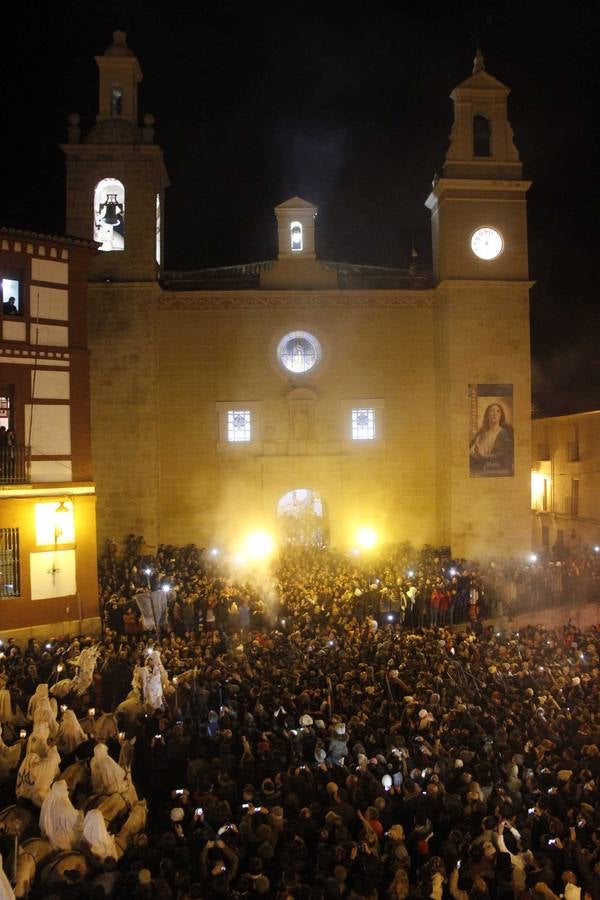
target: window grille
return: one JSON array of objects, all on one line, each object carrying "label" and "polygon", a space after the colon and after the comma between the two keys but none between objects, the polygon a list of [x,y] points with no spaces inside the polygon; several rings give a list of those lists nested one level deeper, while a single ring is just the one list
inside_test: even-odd
[{"label": "window grille", "polygon": [[227,437],[229,442],[249,442],[251,439],[251,414],[250,410],[229,410],[227,414]]},{"label": "window grille", "polygon": [[19,542],[19,528],[0,528],[0,596],[20,596],[20,565]]},{"label": "window grille", "polygon": [[375,436],[375,410],[372,408],[356,408],[352,410],[352,440],[374,440]]}]

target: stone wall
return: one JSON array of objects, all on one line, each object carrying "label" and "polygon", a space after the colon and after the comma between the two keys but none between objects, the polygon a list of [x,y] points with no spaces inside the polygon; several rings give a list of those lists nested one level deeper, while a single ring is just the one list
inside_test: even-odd
[{"label": "stone wall", "polygon": [[160,288],[154,283],[123,284],[91,284],[89,288],[89,328],[91,359],[91,407],[93,464],[98,496],[97,515],[99,552],[103,550],[106,539],[110,537],[118,541],[131,532],[144,536],[150,545],[156,545],[157,534],[158,458],[158,390],[159,373],[156,343],[156,316]]}]

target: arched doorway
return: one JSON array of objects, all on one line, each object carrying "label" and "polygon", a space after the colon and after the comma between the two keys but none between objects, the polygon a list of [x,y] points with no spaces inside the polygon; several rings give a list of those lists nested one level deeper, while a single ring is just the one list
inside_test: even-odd
[{"label": "arched doorway", "polygon": [[282,496],[278,502],[277,513],[280,525],[282,544],[300,545],[322,547],[327,544],[328,532],[323,502],[319,494],[309,489],[301,488],[290,491]]}]

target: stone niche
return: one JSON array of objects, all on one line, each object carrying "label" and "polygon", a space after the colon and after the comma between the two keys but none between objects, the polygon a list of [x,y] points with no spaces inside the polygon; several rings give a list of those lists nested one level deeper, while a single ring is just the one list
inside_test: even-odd
[{"label": "stone niche", "polygon": [[295,388],[286,395],[288,410],[289,431],[288,444],[289,454],[304,454],[317,452],[318,446],[318,427],[317,414],[318,396],[313,390],[306,388]]}]

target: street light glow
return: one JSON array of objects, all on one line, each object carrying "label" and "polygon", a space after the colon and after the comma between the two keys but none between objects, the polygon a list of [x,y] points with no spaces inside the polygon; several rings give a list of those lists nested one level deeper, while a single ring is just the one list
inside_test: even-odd
[{"label": "street light glow", "polygon": [[252,560],[262,560],[266,559],[272,555],[275,548],[274,540],[271,535],[264,531],[258,530],[248,534],[245,541],[245,548],[247,557]]},{"label": "street light glow", "polygon": [[356,535],[357,544],[364,549],[371,549],[377,544],[377,533],[371,528],[367,526],[359,528]]}]

